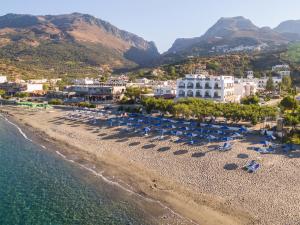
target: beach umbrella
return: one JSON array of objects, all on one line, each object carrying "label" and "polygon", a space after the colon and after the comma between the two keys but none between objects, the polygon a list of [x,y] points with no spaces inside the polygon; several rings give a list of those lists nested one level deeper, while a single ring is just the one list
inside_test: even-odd
[{"label": "beach umbrella", "polygon": [[267,137],[271,140],[276,140],[276,137],[272,135],[268,135]]},{"label": "beach umbrella", "polygon": [[176,131],[176,134],[174,135],[179,136],[183,134],[183,132],[181,131]]},{"label": "beach umbrella", "polygon": [[247,128],[243,126],[244,127],[242,127],[238,130],[241,132],[248,132],[248,129]]},{"label": "beach umbrella", "polygon": [[207,138],[209,141],[209,142],[216,139],[216,137],[212,135],[208,135]]},{"label": "beach umbrella", "polygon": [[150,127],[145,127],[143,130],[145,135],[147,136],[150,131],[151,131]]},{"label": "beach umbrella", "polygon": [[229,127],[227,126],[222,126],[221,129],[224,130],[229,130]]},{"label": "beach umbrella", "polygon": [[240,134],[241,133],[235,132],[232,136],[232,137],[237,138],[244,136]]},{"label": "beach umbrella", "polygon": [[264,141],[259,142],[265,146],[267,146],[271,145],[271,142],[270,142],[266,140]]},{"label": "beach umbrella", "polygon": [[223,140],[221,141],[227,141],[225,142],[230,141],[234,139],[231,137],[225,137],[221,139]]},{"label": "beach umbrella", "polygon": [[191,129],[188,127],[183,127],[183,130],[187,131]]}]

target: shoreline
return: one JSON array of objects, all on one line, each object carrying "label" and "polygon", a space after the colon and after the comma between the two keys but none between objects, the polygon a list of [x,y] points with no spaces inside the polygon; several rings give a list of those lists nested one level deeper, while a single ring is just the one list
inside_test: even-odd
[{"label": "shoreline", "polygon": [[[23,128],[36,135],[45,141],[58,146],[64,156],[69,160],[75,161],[78,165],[91,165],[95,167],[95,170],[91,169],[97,173],[104,171],[102,175],[105,177],[113,177],[117,183],[120,183],[130,190],[144,198],[159,202],[162,207],[168,207],[177,216],[182,217],[188,220],[190,224],[256,224],[255,219],[243,211],[235,209],[235,207],[223,200],[217,197],[207,195],[204,193],[194,193],[194,190],[190,190],[186,187],[180,185],[167,177],[163,177],[155,171],[146,170],[140,167],[139,163],[134,162],[110,152],[108,156],[104,154],[100,157],[86,150],[52,136],[45,130],[34,126],[10,111],[9,116],[19,125]],[[178,223],[182,225],[187,223]]]},{"label": "shoreline", "polygon": [[[109,170],[116,165],[101,161],[96,162],[92,158],[92,156],[87,156],[84,154],[78,152],[76,153],[71,153],[68,148],[78,148],[75,146],[73,146],[68,143],[53,139],[44,132],[25,123],[19,120],[17,121],[15,117],[11,114],[9,114],[10,118],[6,120],[10,123],[17,128],[24,138],[38,145],[44,149],[48,151],[54,152],[62,158],[62,159],[72,163],[88,171],[106,182],[110,184],[118,187],[139,197],[144,201],[149,201],[157,204],[168,211],[176,217],[176,224],[181,224],[184,222],[188,222],[183,224],[207,224],[202,221],[196,221],[189,218],[188,211],[186,216],[174,211],[178,208],[182,209],[180,200],[176,198],[172,199],[175,196],[171,196],[168,202],[163,202],[148,195],[149,193],[136,189],[139,188],[129,184],[125,181],[131,182],[135,180],[135,178],[128,178],[134,174],[131,174],[124,173],[124,170],[118,170],[115,168],[113,174],[107,175],[108,176],[103,175],[103,172],[99,172],[94,169],[88,167],[83,164],[88,163],[97,167],[98,166]],[[118,176],[118,181],[113,180],[110,176]],[[69,157],[75,157],[78,156],[80,157],[75,161],[72,159],[67,158]],[[29,131],[30,136],[35,136],[30,138],[26,135]],[[224,224],[227,224],[225,217]],[[76,149],[76,151],[81,151],[81,149]],[[56,148],[60,150],[60,151],[53,149]],[[214,215],[206,215],[209,216],[216,216]],[[227,216],[222,215],[222,218]],[[48,147],[49,144],[53,146]],[[138,177],[137,180],[141,181]],[[87,160],[84,162],[79,162]],[[173,222],[175,220],[170,220]],[[42,140],[42,144],[40,143]],[[169,224],[166,220],[167,224]]]},{"label": "shoreline", "polygon": [[[189,219],[184,217],[160,201],[152,198],[144,193],[134,189],[134,187],[126,183],[122,180],[116,180],[115,178],[103,175],[104,170],[98,171],[101,164],[101,168],[112,169],[108,163],[102,162],[96,162],[91,158],[85,158],[82,154],[78,153],[71,153],[68,148],[78,148],[75,146],[73,146],[68,143],[57,140],[50,137],[44,132],[29,125],[16,120],[14,116],[10,114],[8,118],[1,115],[7,122],[16,128],[19,132],[26,140],[31,142],[54,154],[58,155],[61,159],[73,164],[78,167],[79,167],[97,177],[101,179],[105,182],[118,188],[124,191],[134,195],[140,199],[140,200],[150,202],[159,205],[162,209],[166,209],[171,215],[172,213],[175,218],[166,218],[164,214],[164,223],[168,224],[172,223],[181,224],[187,224],[181,222],[187,222],[190,224],[199,224]],[[120,173],[120,171],[115,171],[116,173]],[[80,148],[75,151],[80,151]],[[75,158],[75,160],[68,157]],[[99,168],[95,169],[97,165]],[[150,210],[156,211],[151,208]]]}]

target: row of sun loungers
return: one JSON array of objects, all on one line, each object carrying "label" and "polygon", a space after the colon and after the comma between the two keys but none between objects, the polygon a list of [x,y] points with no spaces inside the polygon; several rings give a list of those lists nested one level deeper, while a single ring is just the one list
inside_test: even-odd
[{"label": "row of sun loungers", "polygon": [[[158,141],[165,140],[166,136],[170,136],[170,141],[177,143],[184,143],[190,145],[195,145],[199,143],[221,142],[222,144],[215,149],[219,150],[221,152],[231,151],[233,145],[232,141],[236,139],[242,139],[250,131],[244,127],[237,127],[219,126],[211,124],[200,124],[193,121],[177,120],[159,117],[146,116],[139,114],[129,114],[128,117],[113,115],[112,112],[103,110],[99,111],[90,111],[85,109],[83,110],[77,110],[66,115],[65,119],[81,121],[87,121],[92,124],[97,124],[101,118],[101,120],[105,119],[107,127],[124,127],[124,131],[128,133],[135,133],[146,136],[153,135],[152,141]],[[268,140],[274,140],[275,137],[272,136],[262,143],[263,147],[252,148],[256,151],[262,154],[269,154],[274,152],[273,144]],[[260,164],[253,160],[243,167],[250,173],[255,172],[260,168]]]}]

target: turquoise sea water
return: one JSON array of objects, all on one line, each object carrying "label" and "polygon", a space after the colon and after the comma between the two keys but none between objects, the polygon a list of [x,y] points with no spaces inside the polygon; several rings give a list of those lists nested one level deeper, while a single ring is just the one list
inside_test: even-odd
[{"label": "turquoise sea water", "polygon": [[3,119],[0,119],[0,225],[46,225],[50,224],[57,225],[82,225],[89,224],[93,225],[102,224],[155,224],[154,216],[148,214],[146,209],[142,207],[143,203],[136,201],[133,195],[113,185],[104,182],[101,178],[97,178],[91,173],[70,162],[64,160],[54,152],[48,151],[37,144],[26,140],[16,128]]}]

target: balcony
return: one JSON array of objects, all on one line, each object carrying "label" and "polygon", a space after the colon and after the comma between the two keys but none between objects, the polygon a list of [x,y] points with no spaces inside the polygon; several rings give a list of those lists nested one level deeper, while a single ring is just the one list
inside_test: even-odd
[{"label": "balcony", "polygon": [[211,89],[213,88],[209,85],[205,85],[205,89]]},{"label": "balcony", "polygon": [[216,86],[215,84],[214,89],[221,89],[221,86],[217,85]]},{"label": "balcony", "polygon": [[200,84],[196,84],[196,89],[203,89],[203,88]]},{"label": "balcony", "polygon": [[189,85],[188,84],[187,89],[193,89],[194,87],[194,85]]},{"label": "balcony", "polygon": [[185,86],[186,85],[179,85],[178,88],[183,88],[184,90]]}]

